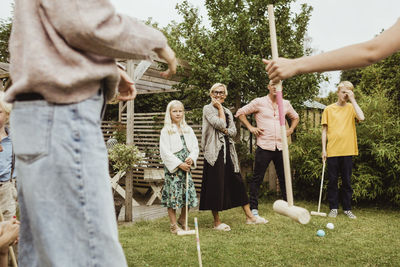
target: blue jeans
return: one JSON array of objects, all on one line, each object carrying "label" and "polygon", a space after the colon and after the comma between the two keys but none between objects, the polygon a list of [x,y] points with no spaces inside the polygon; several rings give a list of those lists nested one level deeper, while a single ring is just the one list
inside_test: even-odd
[{"label": "blue jeans", "polygon": [[108,169],[108,158],[100,126],[103,103],[103,95],[99,93],[88,99],[76,104],[57,105],[40,100],[15,102],[10,119],[11,131],[18,174],[18,192],[21,222],[19,248],[19,266],[26,266],[69,266],[128,266],[119,242]]}]

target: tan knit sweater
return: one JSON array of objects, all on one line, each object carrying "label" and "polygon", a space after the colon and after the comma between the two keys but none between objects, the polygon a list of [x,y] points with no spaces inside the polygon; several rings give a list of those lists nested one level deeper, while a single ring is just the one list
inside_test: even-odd
[{"label": "tan knit sweater", "polygon": [[106,89],[106,96],[109,100],[114,94],[119,78],[114,58],[141,59],[148,58],[153,49],[166,47],[167,41],[162,33],[128,16],[117,14],[109,0],[16,0],[13,24],[9,47],[11,64],[10,71],[13,84],[6,94],[6,100],[10,102],[14,101],[17,94],[32,92],[40,93],[48,102],[61,103],[68,103],[79,102],[88,98],[98,91],[100,84],[104,82]]}]

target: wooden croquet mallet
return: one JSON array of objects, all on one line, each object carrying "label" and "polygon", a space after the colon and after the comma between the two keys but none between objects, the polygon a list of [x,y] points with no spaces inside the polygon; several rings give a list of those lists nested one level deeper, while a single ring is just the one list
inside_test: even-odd
[{"label": "wooden croquet mallet", "polygon": [[[279,113],[279,117],[281,130],[282,146],[285,180],[286,192],[287,198],[287,202],[283,200],[278,200],[274,202],[273,207],[274,211],[282,215],[285,215],[302,224],[307,224],[310,220],[311,217],[309,211],[305,209],[300,207],[294,206],[293,199],[292,185],[290,167],[290,166],[287,137],[286,134],[286,128],[284,112],[283,106],[282,85],[282,80],[276,86],[276,94]],[[273,9],[273,5],[268,5],[268,11],[270,34],[272,57],[274,60],[278,59],[278,53],[276,33],[274,12]]]},{"label": "wooden croquet mallet", "polygon": [[199,234],[198,225],[197,217],[194,218],[195,228],[196,237],[197,249],[198,257],[199,267],[202,267],[202,262],[200,246]]}]

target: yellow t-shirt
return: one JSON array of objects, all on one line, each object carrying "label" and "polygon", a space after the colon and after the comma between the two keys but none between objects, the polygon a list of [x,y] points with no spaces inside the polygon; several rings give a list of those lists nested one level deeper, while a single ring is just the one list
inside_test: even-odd
[{"label": "yellow t-shirt", "polygon": [[358,151],[356,131],[355,123],[356,113],[352,104],[346,103],[346,106],[340,106],[335,103],[326,107],[322,115],[321,125],[327,125],[327,157],[347,156],[358,155]]}]

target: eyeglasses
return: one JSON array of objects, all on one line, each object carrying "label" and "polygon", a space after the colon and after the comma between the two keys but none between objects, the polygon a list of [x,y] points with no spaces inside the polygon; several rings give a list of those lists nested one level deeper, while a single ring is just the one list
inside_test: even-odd
[{"label": "eyeglasses", "polygon": [[225,95],[225,91],[213,91],[212,94],[216,96],[219,95],[224,96]]}]

